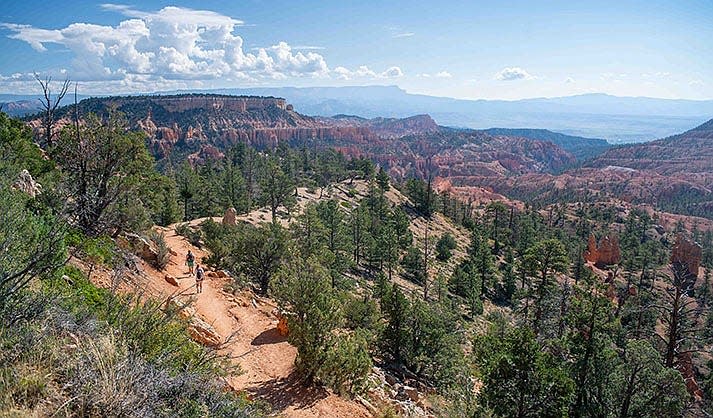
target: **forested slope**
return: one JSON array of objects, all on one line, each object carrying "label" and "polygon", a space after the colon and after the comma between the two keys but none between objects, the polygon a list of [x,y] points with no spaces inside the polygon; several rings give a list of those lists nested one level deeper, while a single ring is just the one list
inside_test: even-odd
[{"label": "forested slope", "polygon": [[[706,329],[713,323],[710,272],[713,262],[713,229],[705,222],[664,223],[665,214],[623,202],[590,200],[544,205],[503,201],[462,201],[433,189],[433,177],[392,179],[368,158],[349,157],[328,148],[280,145],[257,149],[240,142],[200,161],[169,162],[157,172],[142,135],[126,128],[128,123],[117,114],[105,119],[88,117],[37,147],[32,143],[29,129],[2,115],[0,130],[3,179],[0,203],[7,220],[0,225],[0,286],[3,345],[18,348],[2,351],[2,411],[73,415],[107,412],[111,415],[226,416],[278,413],[313,417],[332,405],[344,414],[431,414],[439,416],[693,416],[710,410],[713,388],[709,364],[712,340]],[[181,263],[191,247],[211,274],[204,292],[187,296],[193,289]],[[275,343],[286,349],[278,372],[254,354],[275,351]],[[273,339],[280,316],[289,330],[286,341]],[[481,136],[458,135],[467,144],[480,145]],[[542,144],[521,144],[537,156]],[[244,377],[230,366],[244,366]]]}]

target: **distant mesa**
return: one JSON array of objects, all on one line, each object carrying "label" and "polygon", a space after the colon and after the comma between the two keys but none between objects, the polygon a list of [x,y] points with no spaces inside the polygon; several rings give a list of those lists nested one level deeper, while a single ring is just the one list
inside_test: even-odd
[{"label": "distant mesa", "polygon": [[159,95],[155,96],[129,96],[109,99],[108,104],[120,107],[137,102],[145,102],[154,103],[159,105],[169,112],[182,112],[190,110],[221,110],[239,112],[244,112],[252,110],[261,110],[273,107],[284,110],[288,110],[288,105],[285,98],[248,96],[232,96],[192,94],[188,95],[164,96]]}]

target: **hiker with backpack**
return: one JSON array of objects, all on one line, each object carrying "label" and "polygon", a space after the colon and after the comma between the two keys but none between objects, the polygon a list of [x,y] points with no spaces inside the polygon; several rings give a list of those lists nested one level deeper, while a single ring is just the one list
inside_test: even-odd
[{"label": "hiker with backpack", "polygon": [[196,269],[196,293],[202,293],[202,285],[204,278],[204,269],[199,264]]},{"label": "hiker with backpack", "polygon": [[189,274],[193,274],[194,273],[193,266],[194,268],[195,257],[191,251],[192,250],[188,250],[188,252],[186,256],[186,265],[188,266],[189,270]]}]

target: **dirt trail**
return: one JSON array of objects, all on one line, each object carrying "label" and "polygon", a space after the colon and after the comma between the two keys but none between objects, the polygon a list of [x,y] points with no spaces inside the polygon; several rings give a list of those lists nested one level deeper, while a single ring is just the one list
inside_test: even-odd
[{"label": "dirt trail", "polygon": [[[230,356],[244,373],[226,378],[228,383],[236,391],[245,391],[252,397],[265,400],[271,405],[277,415],[289,417],[368,417],[372,415],[359,403],[342,398],[323,389],[307,388],[298,381],[293,373],[293,366],[297,351],[276,331],[277,319],[272,312],[275,306],[273,301],[257,297],[247,290],[235,296],[223,290],[231,278],[206,277],[202,293],[196,294],[195,279],[188,272],[184,261],[189,248],[195,255],[199,265],[206,252],[191,245],[186,239],[175,232],[175,225],[165,228],[156,228],[164,233],[167,244],[175,254],[164,272],[160,272],[142,261],[142,266],[148,278],[147,287],[152,294],[164,298],[180,293],[179,300],[190,303],[195,309],[195,315],[212,326],[226,343],[221,348],[221,352]],[[167,274],[173,276],[179,283],[178,289],[163,279]]]},{"label": "dirt trail", "polygon": [[[133,288],[125,290],[144,292],[149,296],[163,300],[172,299],[188,307],[194,316],[210,325],[223,343],[219,350],[243,371],[226,377],[227,384],[235,390],[265,401],[272,406],[275,415],[289,417],[371,417],[379,407],[367,407],[359,401],[342,398],[324,389],[307,387],[300,382],[294,371],[294,362],[297,352],[276,330],[278,320],[274,314],[275,306],[274,301],[259,297],[246,289],[234,295],[227,289],[232,279],[227,277],[218,277],[209,270],[200,295],[196,293],[195,278],[189,274],[185,259],[189,248],[194,254],[199,265],[207,255],[205,251],[194,246],[175,232],[176,225],[153,228],[163,233],[167,244],[172,251],[171,260],[164,271],[158,271],[143,260],[138,261],[140,274],[128,278]],[[451,232],[459,243],[451,262],[432,268],[431,275],[446,274],[465,256],[469,238],[464,228],[454,226],[440,215],[436,215],[428,224],[406,205],[416,246],[420,244],[427,225],[433,246],[437,238],[444,232]],[[357,206],[359,200],[368,194],[368,183],[356,180],[353,184],[338,184],[325,193],[298,188],[297,206],[291,215],[299,214],[308,203],[335,197],[348,210]],[[237,217],[237,221],[255,224],[272,221],[269,210],[262,208]],[[385,196],[394,205],[403,205],[408,199],[393,187]],[[397,275],[393,279],[405,289],[420,293],[421,287]],[[109,273],[97,273],[91,279],[101,286],[110,287]],[[387,395],[376,395],[376,405],[392,402]],[[196,228],[208,218],[200,218],[187,223],[190,228]],[[282,209],[279,222],[286,226],[289,222],[287,213]],[[178,288],[165,280],[166,274],[177,280]],[[222,217],[213,217],[212,221],[221,222]],[[375,399],[368,395],[367,404]],[[75,260],[79,266],[82,260]]]}]

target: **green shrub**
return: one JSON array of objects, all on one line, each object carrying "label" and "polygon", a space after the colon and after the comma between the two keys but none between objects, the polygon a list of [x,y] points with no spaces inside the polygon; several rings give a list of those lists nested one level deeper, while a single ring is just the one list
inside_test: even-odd
[{"label": "green shrub", "polygon": [[117,253],[116,243],[110,237],[103,235],[95,237],[89,237],[77,229],[72,229],[65,238],[65,244],[70,247],[73,247],[78,254],[92,263],[110,266],[115,258]]},{"label": "green shrub", "polygon": [[288,265],[283,266],[275,276],[275,290],[281,305],[288,312],[289,342],[297,347],[298,353],[295,363],[296,370],[309,382],[320,382],[340,393],[357,393],[365,389],[366,378],[372,366],[367,339],[363,330],[348,332],[343,330],[343,316],[341,310],[342,301],[338,294],[331,286],[331,279],[329,273],[317,258],[312,257],[307,260],[296,259]]},{"label": "green shrub", "polygon": [[164,270],[170,261],[171,254],[170,253],[170,249],[167,244],[165,240],[165,235],[154,231],[150,231],[149,238],[156,248],[157,253],[156,258],[153,264],[159,270]]},{"label": "green shrub", "polygon": [[[185,324],[166,314],[157,302],[142,303],[138,298],[119,297],[106,290],[97,288],[75,267],[68,266],[57,271],[56,278],[45,281],[39,290],[27,293],[20,310],[35,306],[34,315],[24,315],[25,320],[12,327],[0,327],[0,417],[12,410],[28,415],[45,416],[58,412],[63,416],[128,416],[191,417],[199,416],[238,417],[260,416],[262,406],[234,393],[226,393],[223,384],[217,379],[226,369],[220,357],[194,342],[187,336]],[[0,320],[4,325],[11,310],[0,310]],[[59,279],[65,274],[70,280]]]},{"label": "green shrub", "polygon": [[449,260],[452,256],[452,250],[456,248],[457,244],[455,238],[449,233],[444,233],[437,242],[436,247],[436,258],[441,261],[445,261]]},{"label": "green shrub", "polygon": [[[184,223],[176,226],[175,230],[177,234],[183,236],[194,246],[201,249],[202,243],[202,234],[200,230],[197,231],[191,228],[188,223]],[[213,222],[210,219],[209,222]]]},{"label": "green shrub", "polygon": [[372,363],[368,348],[368,339],[364,332],[346,333],[331,336],[332,345],[327,352],[323,363],[316,375],[324,384],[343,395],[360,393],[367,389],[367,377],[372,367]]},{"label": "green shrub", "polygon": [[423,253],[418,248],[411,246],[408,249],[401,262],[407,275],[408,275],[410,279],[416,283],[422,283],[425,279],[425,272],[423,266]]}]

